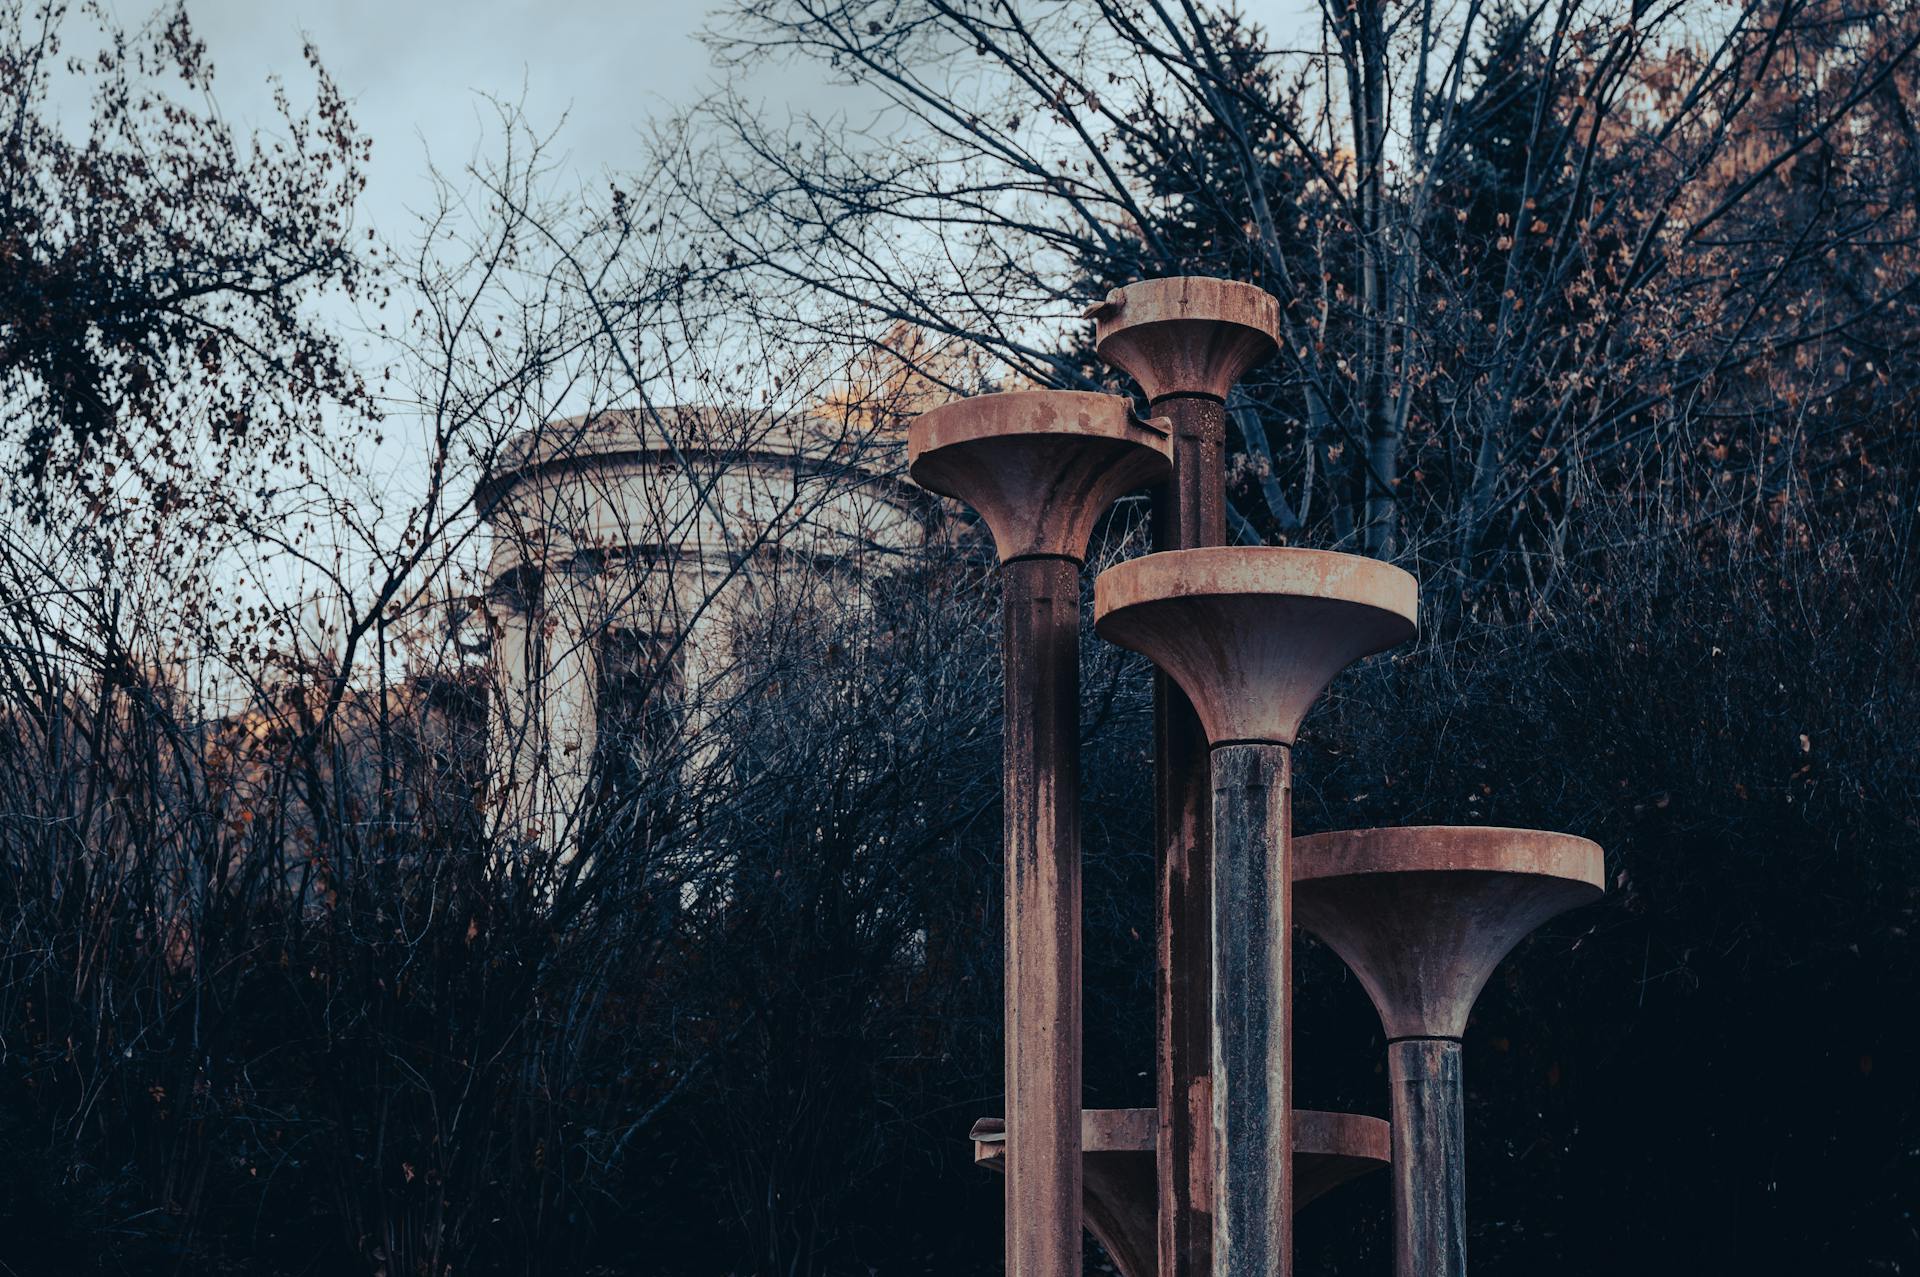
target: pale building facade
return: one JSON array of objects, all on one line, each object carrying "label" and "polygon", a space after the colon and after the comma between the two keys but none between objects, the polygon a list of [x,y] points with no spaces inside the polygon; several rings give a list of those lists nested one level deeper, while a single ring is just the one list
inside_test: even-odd
[{"label": "pale building facade", "polygon": [[930,504],[903,476],[901,440],[810,418],[782,421],[746,412],[670,408],[644,412],[609,412],[553,423],[510,442],[482,484],[478,501],[491,533],[489,612],[493,633],[489,703],[489,806],[495,829],[564,851],[578,828],[604,741],[655,732],[697,732],[699,714],[723,697],[733,675],[733,629],[759,604],[791,605],[798,591],[833,606],[859,606],[865,582],[898,569],[926,539]]}]

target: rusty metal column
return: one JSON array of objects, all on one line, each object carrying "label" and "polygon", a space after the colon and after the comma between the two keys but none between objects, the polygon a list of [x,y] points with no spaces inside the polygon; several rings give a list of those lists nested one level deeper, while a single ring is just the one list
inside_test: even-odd
[{"label": "rusty metal column", "polygon": [[1293,1176],[1273,1172],[1290,1161],[1292,1148],[1291,997],[1290,749],[1276,742],[1221,745],[1212,752],[1213,898],[1234,903],[1214,913],[1212,931],[1212,1041],[1215,1081],[1211,1119],[1213,1143],[1213,1272],[1224,1277],[1248,1277],[1290,1271]]},{"label": "rusty metal column", "polygon": [[1448,1038],[1409,1038],[1388,1045],[1391,1103],[1394,1254],[1394,1277],[1465,1277],[1464,1114],[1460,1040]]},{"label": "rusty metal column", "polygon": [[[1178,684],[1156,669],[1154,689],[1156,900],[1156,1102],[1160,1124],[1156,1143],[1160,1277],[1197,1277],[1211,1271],[1212,1076],[1209,949],[1212,911],[1211,824],[1207,742],[1191,703]],[[1225,397],[1234,381],[1273,350],[1278,306],[1268,294],[1247,285],[1200,277],[1148,281],[1118,290],[1087,312],[1097,320],[1096,345],[1103,358],[1134,377],[1148,396],[1152,412],[1171,423],[1173,480],[1154,495],[1153,546],[1157,552],[1225,544]]]},{"label": "rusty metal column", "polygon": [[[1161,1117],[1156,1153],[1160,1195],[1158,1252],[1160,1277],[1186,1277],[1211,1272],[1211,1172],[1212,1076],[1209,949],[1212,912],[1212,839],[1207,742],[1188,696],[1163,671],[1154,674],[1156,905],[1156,1105]],[[1155,550],[1199,548],[1224,543],[1224,403],[1208,397],[1169,394],[1154,405],[1172,424],[1174,479],[1155,500]]]},{"label": "rusty metal column", "polygon": [[1605,865],[1600,847],[1584,839],[1550,832],[1483,827],[1430,826],[1338,831],[1305,837],[1293,844],[1297,921],[1335,950],[1367,990],[1387,1036],[1393,1136],[1393,1231],[1395,1277],[1465,1277],[1464,1133],[1461,1041],[1472,1006],[1496,966],[1524,936],[1561,911],[1600,897]]},{"label": "rusty metal column", "polygon": [[1167,480],[1167,440],[1160,426],[1139,420],[1121,396],[1033,390],[987,395],[933,409],[916,420],[909,436],[910,475],[923,486],[969,503],[990,527],[1002,568],[1005,695],[1004,737],[1006,1205],[1006,1271],[1016,1277],[1080,1277],[1083,1224],[1081,887],[1078,809],[1078,712],[1079,573],[1094,523],[1118,496]]},{"label": "rusty metal column", "polygon": [[1188,694],[1212,748],[1211,1103],[1211,1272],[1221,1277],[1290,1274],[1293,1197],[1290,1019],[1291,988],[1290,748],[1302,719],[1340,668],[1412,635],[1416,593],[1412,577],[1397,568],[1357,556],[1270,547],[1218,547],[1151,554],[1110,567],[1095,582],[1095,621],[1102,637],[1147,655]]},{"label": "rusty metal column", "polygon": [[1006,1122],[1013,1133],[1007,1155],[1007,1272],[1015,1277],[1079,1277],[1081,1266],[1082,1186],[1081,1131],[1082,1055],[1081,962],[1081,887],[1078,801],[1079,561],[1056,556],[1011,560],[1002,567],[1005,680],[1004,722],[1005,990],[1007,1031],[1005,1041]]},{"label": "rusty metal column", "polygon": [[1224,477],[1226,417],[1224,400],[1208,393],[1183,391],[1166,393],[1150,401],[1152,413],[1171,422],[1173,480],[1164,491],[1166,499],[1156,504],[1155,549],[1181,549],[1220,545],[1226,542]]}]

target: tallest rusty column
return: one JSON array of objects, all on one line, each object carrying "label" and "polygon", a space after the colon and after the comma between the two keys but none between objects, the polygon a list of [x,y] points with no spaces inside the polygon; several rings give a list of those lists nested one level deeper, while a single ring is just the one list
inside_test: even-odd
[{"label": "tallest rusty column", "polygon": [[[1158,1261],[1160,1277],[1194,1277],[1211,1271],[1211,871],[1211,814],[1208,744],[1192,705],[1177,684],[1155,673],[1157,956]],[[1252,286],[1213,278],[1181,277],[1148,281],[1114,291],[1086,313],[1096,320],[1096,346],[1102,358],[1138,381],[1155,415],[1171,422],[1172,479],[1155,500],[1155,550],[1196,549],[1226,543],[1224,476],[1226,397],[1235,381],[1276,349],[1278,310],[1274,297]]]}]

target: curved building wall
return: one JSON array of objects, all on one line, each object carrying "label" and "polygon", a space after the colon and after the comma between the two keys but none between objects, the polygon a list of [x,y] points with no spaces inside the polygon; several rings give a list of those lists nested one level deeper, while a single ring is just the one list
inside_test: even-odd
[{"label": "curved building wall", "polygon": [[861,601],[865,582],[892,571],[925,540],[927,503],[922,493],[899,477],[901,442],[866,438],[849,447],[823,422],[754,430],[705,410],[675,409],[644,419],[623,412],[555,423],[510,444],[480,489],[481,508],[492,533],[490,606],[495,632],[489,763],[498,795],[489,805],[499,829],[564,849],[582,812],[608,687],[644,677],[647,696],[670,698],[695,732],[702,705],[725,693],[730,631],[745,607],[802,579],[842,605]]}]

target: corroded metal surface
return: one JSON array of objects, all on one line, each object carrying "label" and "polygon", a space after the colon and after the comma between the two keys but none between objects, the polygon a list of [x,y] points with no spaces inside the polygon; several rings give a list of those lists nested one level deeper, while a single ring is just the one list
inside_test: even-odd
[{"label": "corroded metal surface", "polygon": [[1336,832],[1300,838],[1293,845],[1297,920],[1336,950],[1368,991],[1387,1031],[1394,1138],[1394,1236],[1396,1277],[1463,1277],[1465,1270],[1464,1123],[1459,1040],[1474,1002],[1496,965],[1525,935],[1550,917],[1601,896],[1604,866],[1601,848],[1585,839],[1548,832],[1478,827],[1410,827]]},{"label": "corroded metal surface", "polygon": [[1374,999],[1388,1037],[1460,1037],[1472,1004],[1495,967],[1523,937],[1552,916],[1602,895],[1603,854],[1593,842],[1566,834],[1480,827],[1406,827],[1324,833],[1297,839],[1293,867],[1299,923],[1334,948]]},{"label": "corroded metal surface", "polygon": [[[1291,1175],[1273,1150],[1290,1145],[1290,987],[1289,746],[1301,718],[1340,667],[1413,634],[1417,590],[1407,573],[1370,559],[1320,552],[1264,548],[1215,548],[1153,554],[1109,569],[1096,582],[1096,618],[1103,637],[1145,653],[1187,692],[1212,742],[1212,1136],[1211,1145],[1212,1251],[1209,1269],[1216,1274],[1291,1272]],[[1190,1257],[1174,1257],[1173,1269],[1191,1273]]]},{"label": "corroded metal surface", "polygon": [[1004,639],[1005,1075],[1007,1115],[1021,1136],[1009,1153],[1007,1272],[1025,1277],[1079,1277],[1082,1186],[1080,1127],[1082,1062],[1081,953],[1081,887],[1078,797],[1078,667],[1079,567],[1074,559],[1022,558],[1002,566]]},{"label": "corroded metal surface", "polygon": [[[1165,1277],[1209,1272],[1211,1267],[1211,1045],[1210,1040],[1211,816],[1206,741],[1193,707],[1177,684],[1155,671],[1156,985],[1156,1102],[1159,1113],[1160,1271]],[[1156,550],[1196,549],[1226,543],[1225,397],[1235,380],[1274,351],[1278,309],[1274,298],[1246,285],[1204,277],[1143,282],[1117,291],[1089,309],[1101,356],[1136,379],[1171,429],[1172,481],[1155,495],[1153,544]]]},{"label": "corroded metal surface", "polygon": [[1094,524],[1115,499],[1129,492],[1165,482],[1170,472],[1169,444],[1164,422],[1141,420],[1123,397],[1069,391],[1023,391],[979,396],[946,405],[917,417],[909,431],[909,474],[926,489],[967,502],[990,527],[1001,562],[1038,554],[1083,559]]},{"label": "corroded metal surface", "polygon": [[[1156,668],[1154,675],[1156,906],[1156,1100],[1161,1130],[1156,1152],[1160,1198],[1158,1255],[1161,1277],[1210,1272],[1212,1235],[1211,1164],[1212,1117],[1211,972],[1211,799],[1207,740],[1191,701],[1175,682]],[[1210,398],[1178,396],[1164,400],[1162,410],[1172,426],[1173,479],[1156,494],[1152,539],[1156,550],[1201,548],[1225,543],[1224,405]]]},{"label": "corroded metal surface", "polygon": [[1294,1210],[1299,1210],[1339,1186],[1391,1162],[1391,1127],[1385,1120],[1365,1115],[1304,1109],[1293,1110]]},{"label": "corroded metal surface", "polygon": [[1161,1277],[1207,1274],[1211,1271],[1212,1200],[1211,1195],[1212,1070],[1211,1022],[1212,830],[1211,786],[1206,735],[1188,697],[1172,679],[1155,670],[1156,989],[1156,1102],[1159,1118],[1158,1165]]},{"label": "corroded metal surface", "polygon": [[1134,488],[1165,482],[1169,466],[1166,432],[1135,417],[1124,398],[1093,394],[1037,391],[990,395],[951,404],[922,415],[910,427],[910,474],[922,486],[969,503],[990,526],[1003,567],[1005,944],[1005,1077],[1007,1114],[1017,1135],[1008,1151],[1007,1273],[1023,1277],[1079,1277],[1082,1226],[1081,1089],[1082,1055],[1081,891],[1078,798],[1078,664],[1079,568],[1092,528],[1111,501]]},{"label": "corroded metal surface", "polygon": [[1168,499],[1156,513],[1155,548],[1160,550],[1201,548],[1226,544],[1225,454],[1226,418],[1224,403],[1210,398],[1177,396],[1165,399],[1153,407],[1157,420],[1166,422],[1169,431],[1173,481],[1167,490]]},{"label": "corroded metal surface", "polygon": [[1096,629],[1104,638],[1148,655],[1187,691],[1212,742],[1245,741],[1293,742],[1301,720],[1334,676],[1349,663],[1411,638],[1415,629],[1417,590],[1413,577],[1399,568],[1362,556],[1290,548],[1234,547],[1159,553],[1124,562],[1099,574],[1095,594]]},{"label": "corroded metal surface", "polygon": [[[1156,1268],[1156,1110],[1085,1110],[1082,1116],[1085,1222],[1125,1277],[1148,1277]],[[1296,1211],[1335,1187],[1388,1164],[1391,1154],[1391,1133],[1387,1122],[1362,1115],[1297,1109],[1293,1115]],[[1006,1125],[1002,1118],[987,1118],[976,1122],[968,1137],[974,1141],[976,1163],[996,1171],[1004,1169]]]},{"label": "corroded metal surface", "polygon": [[1219,745],[1212,751],[1213,805],[1212,1047],[1213,1051],[1212,1138],[1213,1237],[1212,1270],[1221,1277],[1291,1272],[1293,1184],[1285,1153],[1292,1148],[1291,984],[1292,954],[1289,902],[1290,748],[1282,744]]},{"label": "corroded metal surface", "polygon": [[1271,295],[1251,285],[1214,278],[1189,276],[1145,281],[1115,290],[1086,310],[1085,317],[1096,320],[1096,348],[1102,359],[1133,376],[1153,403],[1170,394],[1206,394],[1223,401],[1235,381],[1277,349],[1278,303]]},{"label": "corroded metal surface", "polygon": [[1461,1043],[1452,1039],[1413,1038],[1390,1043],[1388,1053],[1394,1156],[1392,1182],[1395,1277],[1461,1277],[1465,1272],[1464,1096],[1461,1071]]},{"label": "corroded metal surface", "polygon": [[[1154,1178],[1155,1112],[1149,1109],[1085,1110],[1082,1115],[1082,1145],[1085,1224],[1126,1277],[1147,1277],[1153,1271],[1155,1238],[1154,1223]],[[976,1163],[997,1171],[1003,1169],[1007,1124],[998,1118],[977,1121],[969,1135],[974,1142]]]}]

